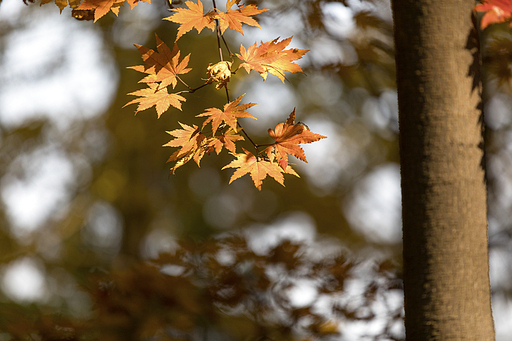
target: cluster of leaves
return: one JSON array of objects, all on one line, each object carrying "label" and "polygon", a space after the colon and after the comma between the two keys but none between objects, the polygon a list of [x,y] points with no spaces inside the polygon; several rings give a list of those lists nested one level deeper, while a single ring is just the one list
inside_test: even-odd
[{"label": "cluster of leaves", "polygon": [[[348,321],[370,321],[376,317],[377,307],[392,290],[401,290],[401,282],[397,278],[397,267],[389,261],[374,264],[371,270],[363,270],[364,264],[355,262],[343,252],[312,259],[308,253],[314,251],[312,246],[287,240],[283,240],[263,254],[256,253],[249,247],[245,238],[238,235],[231,235],[199,244],[182,243],[173,253],[160,254],[159,258],[108,271],[95,271],[87,276],[83,289],[93,298],[94,316],[81,322],[47,314],[41,319],[35,310],[31,315],[24,311],[19,311],[13,306],[7,318],[0,318],[0,329],[19,339],[38,337],[43,340],[199,340],[209,340],[211,335],[230,340],[307,340],[337,337],[344,332],[342,324]],[[319,297],[329,295],[332,308],[322,311],[316,307],[316,301],[298,307],[290,300],[290,290],[303,281],[313,283]],[[378,338],[396,340],[390,328],[402,319],[402,306],[391,309]],[[351,280],[360,280],[364,290],[357,298],[358,304],[354,306],[346,293],[346,283]],[[362,280],[361,272],[370,271],[371,281]]]},{"label": "cluster of leaves", "polygon": [[[146,88],[129,94],[139,97],[125,104],[139,104],[135,113],[155,106],[159,118],[170,106],[181,110],[182,102],[186,101],[184,94],[194,92],[203,87],[215,83],[217,89],[225,88],[227,101],[223,109],[209,108],[195,117],[204,117],[202,124],[192,126],[179,122],[182,128],[167,132],[175,138],[163,146],[180,148],[169,157],[168,162],[176,162],[171,169],[172,173],[192,159],[199,165],[205,154],[215,153],[219,154],[225,147],[236,159],[224,167],[236,169],[230,182],[246,174],[250,175],[256,187],[261,190],[262,182],[268,175],[284,186],[284,174],[298,175],[289,164],[287,155],[292,155],[305,162],[306,158],[300,144],[315,142],[326,137],[312,132],[301,122],[295,123],[295,109],[289,116],[286,122],[278,124],[274,130],[269,129],[269,134],[275,143],[261,145],[253,142],[240,125],[238,118],[256,118],[245,110],[257,104],[253,103],[241,104],[243,94],[231,102],[227,86],[233,74],[242,68],[248,72],[255,70],[265,80],[269,73],[278,76],[284,83],[286,71],[294,73],[302,72],[301,66],[293,62],[305,55],[307,50],[287,49],[292,37],[280,41],[276,39],[260,44],[255,43],[247,49],[241,44],[239,53],[232,53],[224,39],[222,39],[231,57],[236,57],[241,63],[235,68],[232,61],[223,61],[220,38],[228,27],[243,34],[242,24],[260,27],[252,16],[265,11],[253,5],[245,6],[234,0],[227,0],[227,12],[218,11],[213,1],[213,9],[204,14],[202,2],[185,1],[187,8],[172,9],[174,14],[164,19],[180,24],[172,51],[157,35],[157,49],[153,50],[137,44],[145,65],[133,66],[134,70],[147,74],[140,82],[147,84]],[[190,58],[190,54],[180,60],[181,53],[176,42],[186,33],[193,29],[200,33],[204,28],[215,29],[217,33],[221,61],[207,67],[207,78],[204,83],[194,89],[180,78],[192,69],[187,68]],[[246,139],[250,140],[255,152],[242,148],[242,153],[237,153],[236,143]],[[168,87],[176,88],[178,82],[188,89],[169,94]],[[230,9],[236,5],[238,9]]]},{"label": "cluster of leaves", "polygon": [[[238,120],[240,118],[256,118],[245,110],[257,103],[240,104],[243,94],[231,102],[227,87],[232,75],[243,68],[248,73],[255,70],[265,81],[269,73],[275,75],[284,83],[286,71],[294,73],[302,72],[301,67],[294,62],[302,57],[308,50],[293,48],[287,49],[292,37],[279,41],[279,38],[259,44],[255,43],[247,48],[241,45],[239,53],[232,53],[223,36],[224,32],[229,28],[243,34],[243,24],[261,28],[253,16],[268,10],[258,9],[256,5],[242,5],[239,0],[227,0],[225,13],[218,9],[214,0],[212,0],[213,8],[205,13],[202,1],[185,1],[186,8],[171,9],[172,15],[163,19],[179,24],[176,38],[172,50],[157,36],[157,46],[155,50],[136,44],[145,64],[131,67],[135,70],[147,74],[140,82],[147,84],[146,88],[130,93],[138,97],[125,105],[138,104],[135,113],[152,107],[156,108],[158,118],[171,107],[182,110],[182,102],[187,101],[183,94],[195,92],[205,86],[215,83],[217,89],[225,88],[227,101],[223,109],[210,108],[195,117],[206,117],[200,126],[180,123],[182,128],[167,132],[175,138],[163,146],[180,148],[169,157],[168,162],[176,162],[171,169],[172,174],[180,167],[193,159],[199,167],[203,155],[213,153],[219,154],[225,147],[236,159],[224,167],[236,169],[229,183],[246,174],[250,175],[256,187],[261,190],[262,182],[268,175],[284,186],[284,174],[298,175],[288,162],[288,155],[292,155],[307,163],[304,151],[299,144],[314,142],[326,137],[311,132],[307,126],[301,122],[295,123],[295,109],[289,116],[286,122],[278,124],[274,130],[269,129],[269,135],[275,142],[271,144],[256,144],[243,129]],[[178,47],[177,42],[182,36],[194,28],[199,33],[206,28],[216,31],[220,60],[206,68],[208,78],[200,86],[193,88],[182,80],[181,75],[187,74],[191,69],[187,67],[190,60],[190,54],[181,59],[181,52]],[[81,5],[78,0],[68,3],[73,9],[73,16],[82,20],[97,20],[111,11],[117,15],[125,0],[85,0]],[[236,143],[248,138],[254,149],[253,153],[243,147],[241,153],[237,153]],[[232,60],[224,61],[220,42],[221,38]],[[175,89],[179,82],[188,89],[170,93],[168,87]],[[68,5],[67,0],[56,0],[56,4],[61,10]],[[127,0],[132,9],[139,0]],[[240,62],[235,69],[232,58],[237,58]],[[211,122],[211,129],[206,130],[207,124]]]},{"label": "cluster of leaves", "polygon": [[[59,8],[61,12],[68,6],[72,9],[72,16],[78,20],[92,20],[96,21],[111,11],[117,16],[119,13],[120,7],[124,6],[125,0],[86,0],[82,2],[82,0],[55,0],[55,5]],[[151,0],[126,0],[126,1],[132,10],[140,1],[148,3],[151,3]],[[49,4],[53,0],[42,0],[40,5]],[[33,2],[36,0],[23,0],[26,4],[26,1]]]}]

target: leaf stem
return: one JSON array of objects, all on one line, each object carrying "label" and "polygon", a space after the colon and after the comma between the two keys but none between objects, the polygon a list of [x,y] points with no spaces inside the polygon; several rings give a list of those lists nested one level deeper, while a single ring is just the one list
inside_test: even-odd
[{"label": "leaf stem", "polygon": [[[220,38],[220,27],[219,20],[217,19],[215,19],[216,34],[217,38],[217,42],[219,53],[220,61],[223,61],[222,48],[221,49]],[[217,9],[215,0],[212,0],[214,10],[216,10]]]},{"label": "leaf stem", "polygon": [[176,78],[184,85],[190,90],[193,89],[185,82],[177,75],[176,74]]},{"label": "leaf stem", "polygon": [[275,141],[274,143],[264,144],[259,144],[258,147],[264,147],[273,146],[277,143]]},{"label": "leaf stem", "polygon": [[[220,62],[221,61],[223,61],[222,49],[220,41],[221,37],[231,58],[232,54],[233,55],[225,39],[221,33],[220,32],[220,27],[219,20],[215,19],[216,28],[217,44],[219,51]],[[245,136],[252,144],[258,153],[258,149],[259,145],[254,142],[251,138],[246,132],[241,125],[237,121],[237,125],[240,127],[242,132]],[[230,98],[229,93],[227,86],[224,86],[228,103],[230,102]],[[216,0],[212,0],[214,10],[217,10],[216,4]]]}]

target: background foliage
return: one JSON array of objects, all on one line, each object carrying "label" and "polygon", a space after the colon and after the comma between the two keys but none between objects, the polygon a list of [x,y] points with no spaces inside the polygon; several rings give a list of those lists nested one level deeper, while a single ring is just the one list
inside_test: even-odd
[{"label": "background foliage", "polygon": [[[0,251],[2,287],[0,294],[0,339],[204,340],[327,339],[403,339],[400,273],[400,209],[396,97],[391,14],[387,1],[295,1],[246,1],[271,10],[257,16],[262,29],[244,28],[244,36],[226,34],[232,46],[294,35],[293,46],[311,50],[300,63],[306,74],[288,74],[284,85],[276,78],[262,82],[260,75],[237,74],[230,88],[235,97],[247,92],[244,101],[261,103],[251,111],[259,121],[243,123],[251,135],[265,137],[267,128],[281,122],[296,107],[298,119],[328,138],[305,148],[309,164],[296,166],[302,178],[288,177],[285,188],[268,180],[260,193],[247,177],[228,185],[231,170],[219,170],[230,161],[230,155],[203,159],[201,169],[189,163],[169,178],[166,162],[170,150],[158,147],[169,141],[164,131],[180,128],[177,123],[209,107],[225,105],[224,94],[212,88],[188,96],[182,111],[173,110],[156,121],[152,109],[134,116],[134,107],[121,108],[130,99],[125,94],[138,90],[140,75],[126,67],[140,64],[140,55],[132,43],[155,47],[155,33],[170,45],[175,40],[177,25],[160,19],[169,15],[166,2],[122,7],[118,19],[111,13],[94,23],[74,20],[66,8],[60,16],[56,6],[25,5],[19,0],[2,0],[0,15],[0,187],[2,202],[0,213]],[[506,24],[492,26],[482,33],[487,131],[491,273],[498,339],[510,333],[503,322],[510,316],[511,271],[510,264],[512,185],[510,142],[510,59],[512,38]],[[218,59],[214,34],[206,31],[200,35],[190,34],[180,40],[180,49],[192,53],[190,78],[205,78],[204,64]]]}]

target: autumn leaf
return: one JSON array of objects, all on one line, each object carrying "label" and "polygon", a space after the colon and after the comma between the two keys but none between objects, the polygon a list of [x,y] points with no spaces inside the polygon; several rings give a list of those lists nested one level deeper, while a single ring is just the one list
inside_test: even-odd
[{"label": "autumn leaf", "polygon": [[149,88],[138,90],[128,95],[141,96],[125,104],[123,107],[125,107],[130,104],[139,103],[135,113],[145,110],[154,106],[156,107],[158,118],[171,106],[181,110],[181,101],[186,101],[185,98],[177,94],[169,94],[166,87],[158,89],[158,85],[154,83],[148,83]]},{"label": "autumn leaf", "polygon": [[[119,12],[119,7],[124,5],[124,0],[85,0],[81,5],[81,0],[54,0],[55,4],[59,7],[61,14],[63,9],[67,7],[68,3],[72,10],[72,16],[79,20],[92,20],[96,21],[111,11],[117,16]],[[126,0],[132,10],[136,6],[139,1],[151,3],[151,0]],[[53,0],[41,0],[40,6],[51,2]]]},{"label": "autumn leaf", "polygon": [[305,153],[299,144],[311,143],[327,137],[311,132],[307,126],[301,122],[295,123],[295,108],[289,116],[286,122],[277,124],[275,130],[269,129],[268,132],[270,136],[275,142],[273,145],[268,147],[265,151],[269,158],[275,157],[281,167],[285,170],[288,166],[288,155],[292,155],[307,163]]},{"label": "autumn leaf", "polygon": [[212,147],[218,155],[220,153],[223,147],[232,153],[236,152],[235,142],[238,141],[244,140],[243,136],[239,135],[239,129],[228,128],[222,135],[209,137],[208,140],[208,146]]},{"label": "autumn leaf", "polygon": [[252,70],[259,72],[263,79],[266,80],[268,73],[274,74],[284,82],[285,77],[283,72],[287,71],[293,73],[302,72],[302,68],[292,61],[300,59],[309,50],[295,49],[285,49],[289,44],[292,38],[292,36],[278,43],[279,38],[269,41],[258,46],[256,43],[251,46],[246,50],[242,44],[240,48],[240,53],[236,56],[243,62],[238,68],[244,68],[248,73]]},{"label": "autumn leaf", "polygon": [[124,5],[124,0],[85,0],[81,5],[76,8],[78,10],[94,10],[94,22],[105,15],[111,10],[116,16],[119,14],[119,8]]},{"label": "autumn leaf", "polygon": [[[55,5],[59,8],[61,13],[62,13],[63,9],[67,7],[68,3],[68,0],[55,0]],[[69,6],[73,9],[77,8],[80,4],[81,1],[79,0],[69,0]],[[51,2],[53,0],[43,0],[40,2],[40,6]]]},{"label": "autumn leaf", "polygon": [[268,175],[275,179],[279,183],[284,186],[284,177],[282,168],[277,164],[263,159],[259,159],[250,152],[244,149],[243,148],[244,153],[232,154],[237,158],[230,163],[222,168],[223,170],[227,168],[236,168],[236,170],[230,179],[229,183],[230,183],[246,174],[250,174],[256,188],[261,189],[262,182]]},{"label": "autumn leaf", "polygon": [[178,75],[187,73],[192,69],[186,68],[189,62],[190,54],[183,58],[183,60],[179,63],[180,53],[177,44],[174,44],[172,52],[169,48],[156,34],[157,47],[157,51],[145,47],[141,45],[135,45],[139,51],[145,64],[131,67],[130,68],[149,75],[144,78],[139,82],[151,84],[152,83],[160,82],[159,89],[171,85],[174,89],[177,84],[177,79]]},{"label": "autumn leaf", "polygon": [[195,117],[201,117],[210,116],[203,122],[203,127],[207,125],[211,120],[212,124],[212,130],[214,135],[217,130],[222,121],[223,121],[233,129],[237,129],[237,118],[247,117],[256,119],[254,116],[247,112],[245,110],[257,104],[258,103],[251,103],[239,105],[241,100],[244,95],[240,95],[237,99],[224,105],[224,111],[217,108],[212,108],[206,109],[206,112],[198,115]]},{"label": "autumn leaf", "polygon": [[[255,15],[266,11],[269,9],[264,9],[258,10],[256,5],[239,5],[240,0],[228,0],[226,5],[227,9],[227,12],[217,11],[215,18],[219,19],[219,24],[222,35],[228,27],[239,32],[243,34],[242,24],[245,24],[256,27],[261,28],[257,21],[251,17]],[[231,7],[235,4],[237,4],[238,8],[237,10],[232,10]]]},{"label": "autumn leaf", "polygon": [[475,11],[482,12],[486,12],[483,17],[481,21],[481,29],[484,29],[491,24],[505,22],[511,20],[512,16],[512,4],[510,0],[484,0],[483,4],[480,4],[475,7]]},{"label": "autumn leaf", "polygon": [[184,155],[190,151],[197,148],[197,147],[205,137],[201,134],[200,129],[195,125],[191,126],[178,122],[183,129],[178,129],[171,131],[167,131],[167,133],[176,138],[163,145],[165,146],[174,147],[181,147],[178,154],[178,158]]},{"label": "autumn leaf", "polygon": [[208,148],[206,139],[197,126],[189,126],[180,122],[179,123],[183,129],[178,129],[171,131],[167,131],[167,133],[176,138],[174,139],[163,145],[163,146],[176,147],[181,147],[178,151],[174,152],[166,162],[177,161],[175,165],[170,169],[173,175],[177,169],[192,159],[194,159],[198,166],[200,165],[200,161]]},{"label": "autumn leaf", "polygon": [[169,17],[163,19],[180,24],[177,35],[176,42],[180,37],[194,28],[201,34],[202,29],[206,27],[214,31],[215,23],[212,17],[216,14],[213,10],[203,15],[203,3],[199,0],[197,4],[191,1],[186,1],[185,3],[188,9],[183,8],[175,9],[170,9],[175,13]]},{"label": "autumn leaf", "polygon": [[126,0],[126,1],[129,5],[132,10],[139,2],[151,3],[151,0]]}]

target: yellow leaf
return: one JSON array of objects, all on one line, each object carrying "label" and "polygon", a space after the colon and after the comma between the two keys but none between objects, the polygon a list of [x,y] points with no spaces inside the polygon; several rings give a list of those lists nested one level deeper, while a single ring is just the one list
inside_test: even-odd
[{"label": "yellow leaf", "polygon": [[217,130],[222,121],[223,121],[233,129],[237,129],[237,118],[241,118],[243,117],[256,119],[254,116],[244,110],[258,104],[256,103],[251,103],[239,105],[241,100],[244,95],[240,95],[237,99],[224,105],[224,111],[216,108],[210,108],[206,109],[206,112],[198,115],[195,117],[202,117],[209,116],[207,120],[204,120],[203,127],[207,125],[211,120],[212,124],[212,130],[214,135]]},{"label": "yellow leaf", "polygon": [[227,7],[227,12],[218,11],[216,18],[218,17],[219,20],[221,33],[223,33],[228,27],[239,32],[243,34],[242,24],[245,24],[256,27],[261,28],[255,19],[251,17],[255,15],[266,11],[269,9],[264,9],[258,10],[256,5],[238,5],[239,9],[235,10],[230,9],[234,4],[240,2],[236,0],[228,0],[226,7]]},{"label": "yellow leaf", "polygon": [[158,89],[158,84],[148,84],[149,88],[138,90],[128,95],[141,96],[127,103],[122,107],[132,104],[139,103],[135,113],[145,110],[154,106],[156,107],[158,118],[171,106],[181,110],[181,102],[187,101],[185,98],[177,94],[169,94],[166,88]]},{"label": "yellow leaf", "polygon": [[188,9],[181,8],[177,9],[171,9],[171,11],[176,12],[171,16],[163,19],[180,24],[177,35],[176,42],[180,37],[194,28],[201,34],[202,29],[206,27],[214,31],[215,23],[212,17],[216,12],[211,11],[206,14],[203,14],[203,6],[202,1],[198,0],[198,5],[191,1],[186,1],[185,3]]},{"label": "yellow leaf", "polygon": [[266,160],[260,159],[255,156],[247,150],[243,149],[244,153],[236,154],[232,154],[237,158],[235,160],[222,168],[222,169],[231,168],[236,168],[236,170],[230,179],[229,183],[230,183],[246,174],[250,174],[255,186],[259,190],[261,190],[262,181],[269,175],[279,183],[284,186],[284,181],[283,170],[277,163],[273,163]]}]

